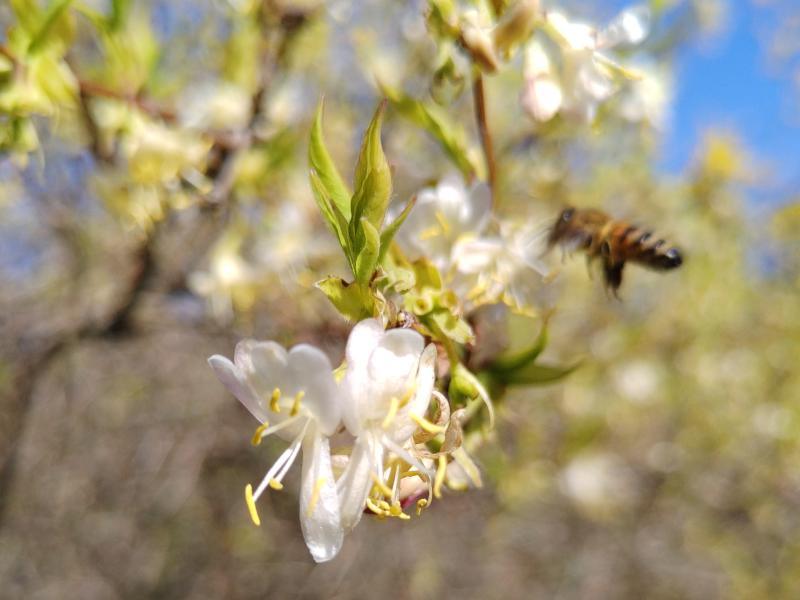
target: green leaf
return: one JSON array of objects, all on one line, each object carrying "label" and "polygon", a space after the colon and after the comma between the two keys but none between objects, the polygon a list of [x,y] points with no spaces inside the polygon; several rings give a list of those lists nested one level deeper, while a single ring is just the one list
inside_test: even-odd
[{"label": "green leaf", "polygon": [[380,253],[378,259],[378,264],[382,264],[393,239],[400,226],[401,226],[412,209],[416,202],[416,194],[409,201],[401,213],[395,218],[393,222],[386,227],[380,234]]},{"label": "green leaf", "polygon": [[347,221],[351,219],[351,207],[350,202],[351,194],[341,177],[324,143],[322,127],[323,101],[321,101],[318,108],[314,123],[312,127],[309,145],[309,164],[316,172],[327,194]]},{"label": "green leaf", "polygon": [[321,281],[317,282],[316,286],[324,293],[340,313],[346,318],[353,321],[359,321],[376,315],[376,304],[374,295],[368,286],[357,282],[348,283],[339,278],[329,277]]},{"label": "green leaf", "polygon": [[122,26],[130,8],[130,0],[112,0],[111,5],[111,13],[108,20],[109,28],[113,31],[118,29]]},{"label": "green leaf", "polygon": [[492,372],[504,372],[516,370],[535,361],[546,347],[548,340],[548,317],[545,317],[536,340],[528,347],[518,351],[504,354],[495,359],[489,367]]},{"label": "green leaf", "polygon": [[440,331],[449,338],[459,344],[466,344],[474,340],[474,334],[469,324],[462,318],[455,315],[449,310],[445,308],[436,308],[425,316],[425,321],[429,320],[433,322]]},{"label": "green leaf", "polygon": [[451,121],[447,112],[441,107],[433,103],[416,100],[381,83],[381,90],[398,110],[400,114],[426,131],[437,140],[447,155],[468,181],[476,175],[483,177],[482,164],[474,159],[474,155],[469,149],[465,130],[459,125]]},{"label": "green leaf", "polygon": [[347,223],[335,204],[331,200],[325,187],[316,171],[312,169],[309,176],[314,197],[322,215],[329,227],[335,235],[341,246],[352,267],[353,265],[351,258],[349,239],[347,235]]},{"label": "green leaf", "polygon": [[516,385],[542,385],[555,382],[567,376],[579,367],[580,363],[575,364],[567,367],[546,365],[532,363],[514,371],[503,373],[494,373],[494,376],[505,384]]},{"label": "green leaf", "polygon": [[355,262],[355,273],[357,281],[368,284],[377,266],[380,247],[380,236],[377,230],[366,218],[362,217],[361,220],[362,236],[364,241]]},{"label": "green leaf", "polygon": [[57,26],[63,25],[61,18],[73,0],[55,0],[46,10],[41,23],[38,29],[32,37],[31,41],[28,47],[28,54],[35,54],[49,42],[52,34]]},{"label": "green leaf", "polygon": [[425,288],[431,288],[435,290],[441,290],[443,286],[441,276],[437,268],[425,258],[420,258],[411,264],[414,271],[416,282],[416,287],[421,290]]},{"label": "green leaf", "polygon": [[356,218],[366,217],[377,230],[381,227],[390,199],[392,188],[391,171],[381,144],[381,128],[386,102],[382,101],[379,105],[365,133],[355,171],[354,184],[356,192],[352,202],[353,212],[352,226],[353,221],[358,222]]}]

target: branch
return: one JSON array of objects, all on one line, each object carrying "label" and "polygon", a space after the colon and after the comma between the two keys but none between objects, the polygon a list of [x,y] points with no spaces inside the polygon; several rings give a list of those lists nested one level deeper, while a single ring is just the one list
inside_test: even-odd
[{"label": "branch", "polygon": [[485,94],[482,74],[478,71],[473,82],[473,98],[476,121],[487,166],[488,176],[488,181],[492,195],[493,202],[495,201],[497,176],[497,172],[492,140],[487,121]]}]

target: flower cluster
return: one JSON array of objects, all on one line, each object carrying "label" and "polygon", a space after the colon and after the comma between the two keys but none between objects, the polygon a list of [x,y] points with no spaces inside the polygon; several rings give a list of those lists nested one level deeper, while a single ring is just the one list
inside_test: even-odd
[{"label": "flower cluster", "polygon": [[[370,319],[357,323],[348,338],[343,379],[338,380],[326,355],[314,346],[300,344],[287,351],[276,342],[241,341],[236,347],[233,361],[215,354],[208,361],[221,381],[260,422],[252,441],[256,445],[272,433],[289,443],[255,489],[246,487],[246,500],[254,523],[261,524],[255,504],[268,487],[278,490],[297,457],[302,454],[300,517],[303,534],[313,558],[319,563],[333,559],[341,549],[344,535],[355,527],[366,509],[382,517],[410,518],[403,508],[414,501],[419,511],[433,500],[435,486],[440,487],[446,462],[441,461],[440,478],[433,476],[430,454],[423,449],[423,442],[438,434],[444,437],[445,445],[456,446],[452,439],[460,431],[457,419],[442,425],[442,395],[434,390],[436,353],[434,344],[425,345],[422,335],[409,329],[385,329],[378,320]],[[439,406],[437,424],[425,418],[434,397],[438,398]],[[331,452],[331,438],[336,437],[337,447]]]}]

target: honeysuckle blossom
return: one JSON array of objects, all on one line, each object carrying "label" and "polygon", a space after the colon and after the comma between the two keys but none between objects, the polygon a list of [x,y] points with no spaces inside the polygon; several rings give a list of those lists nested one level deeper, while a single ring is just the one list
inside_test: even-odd
[{"label": "honeysuckle blossom", "polygon": [[594,120],[598,105],[609,98],[616,90],[615,74],[623,74],[627,71],[603,52],[620,45],[632,45],[640,43],[647,35],[649,24],[649,10],[641,5],[624,11],[606,27],[599,30],[589,25],[573,22],[561,13],[554,11],[546,13],[543,27],[555,44],[557,52],[550,52],[539,40],[533,40],[526,49],[524,71],[525,83],[521,95],[521,104],[531,117],[538,121],[547,121],[559,112],[565,115],[588,123]]},{"label": "honeysuckle blossom", "polygon": [[447,284],[461,297],[475,304],[503,300],[516,307],[524,306],[531,291],[548,272],[546,265],[539,258],[544,251],[545,227],[514,227],[501,222],[497,224],[498,233],[492,235],[485,233],[491,221],[491,195],[488,187],[482,183],[475,184],[468,190],[459,176],[448,175],[435,187],[423,189],[417,196],[417,202],[397,236],[398,242],[409,259],[425,257],[433,263],[443,275]]},{"label": "honeysuckle blossom", "polygon": [[209,363],[226,388],[238,398],[260,423],[253,438],[256,445],[272,433],[289,442],[289,446],[269,469],[254,492],[249,484],[246,489],[246,498],[253,522],[261,524],[256,508],[256,501],[267,488],[281,489],[283,479],[298,456],[302,451],[302,469],[300,499],[300,521],[305,541],[315,561],[324,562],[335,557],[342,545],[344,532],[341,525],[338,496],[331,463],[329,439],[340,423],[341,407],[340,390],[335,382],[329,360],[323,352],[313,346],[300,344],[287,351],[277,343],[270,341],[243,340],[237,344],[233,362],[219,355],[209,357]]},{"label": "honeysuckle blossom", "polygon": [[474,304],[484,304],[500,301],[514,308],[524,309],[543,278],[550,274],[550,270],[541,258],[544,252],[547,229],[543,227],[515,226],[501,222],[498,235],[470,238],[464,237],[454,245],[451,255],[452,264],[449,276],[450,285],[458,295]]},{"label": "honeysuckle blossom", "polygon": [[402,510],[400,502],[401,480],[408,477],[424,477],[430,486],[431,477],[427,468],[413,452],[413,433],[421,427],[429,429],[436,427],[424,418],[434,389],[436,351],[433,343],[425,347],[423,337],[411,329],[394,329],[386,331],[378,320],[368,319],[357,324],[350,334],[346,347],[347,370],[342,383],[344,389],[342,418],[347,430],[356,438],[347,465],[337,483],[341,508],[341,523],[345,531],[349,531],[358,523],[366,507],[378,515],[408,518]]},{"label": "honeysuckle blossom", "polygon": [[449,174],[442,178],[436,186],[421,190],[417,195],[416,204],[398,233],[396,239],[410,260],[414,260],[424,256],[440,270],[446,270],[450,264],[450,254],[453,246],[462,236],[478,236],[487,226],[491,217],[491,191],[485,183],[477,183],[468,190],[459,174]]}]

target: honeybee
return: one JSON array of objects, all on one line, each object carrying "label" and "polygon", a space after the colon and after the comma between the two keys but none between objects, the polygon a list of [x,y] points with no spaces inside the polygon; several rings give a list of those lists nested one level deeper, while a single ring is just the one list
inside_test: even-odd
[{"label": "honeybee", "polygon": [[652,232],[620,220],[616,220],[602,211],[594,209],[577,209],[573,207],[566,207],[561,213],[550,231],[548,239],[548,249],[558,245],[568,250],[579,249],[585,251],[589,263],[597,258],[601,258],[605,285],[616,296],[622,281],[624,267],[626,262],[631,262],[659,271],[671,270],[680,266],[684,260],[678,249],[663,239],[655,238]]}]

